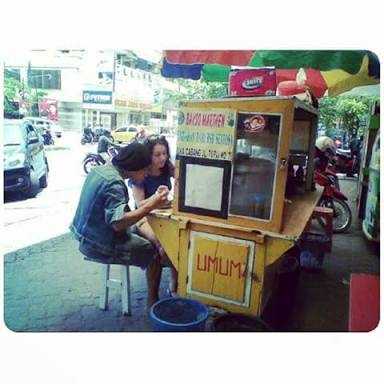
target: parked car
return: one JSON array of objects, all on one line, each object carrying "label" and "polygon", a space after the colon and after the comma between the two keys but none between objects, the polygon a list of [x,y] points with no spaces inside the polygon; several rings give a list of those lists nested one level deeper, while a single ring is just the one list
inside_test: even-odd
[{"label": "parked car", "polygon": [[118,143],[127,143],[133,140],[136,136],[138,132],[138,128],[132,126],[130,127],[122,127],[117,129],[111,133],[114,140]]},{"label": "parked car", "polygon": [[24,193],[29,197],[33,197],[38,193],[39,189],[47,187],[49,167],[44,148],[42,137],[30,122],[23,120],[4,120],[4,192],[19,191]]},{"label": "parked car", "polygon": [[24,120],[29,122],[33,124],[33,125],[38,131],[42,136],[46,130],[50,130],[51,134],[59,138],[62,136],[62,129],[59,124],[56,123],[45,118],[31,117],[26,117]]}]

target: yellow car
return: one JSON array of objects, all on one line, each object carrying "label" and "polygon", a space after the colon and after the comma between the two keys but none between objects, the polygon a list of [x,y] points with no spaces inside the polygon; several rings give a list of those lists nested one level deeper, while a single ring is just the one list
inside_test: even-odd
[{"label": "yellow car", "polygon": [[138,132],[138,129],[135,127],[122,127],[113,131],[111,134],[115,142],[120,143],[128,143],[134,139]]}]

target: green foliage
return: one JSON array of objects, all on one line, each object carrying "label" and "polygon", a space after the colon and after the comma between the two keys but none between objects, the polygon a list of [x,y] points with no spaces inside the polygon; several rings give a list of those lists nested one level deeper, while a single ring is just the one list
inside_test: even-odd
[{"label": "green foliage", "polygon": [[208,83],[201,80],[196,81],[192,80],[178,79],[173,80],[179,87],[179,91],[173,92],[168,90],[164,90],[163,93],[162,104],[171,107],[177,107],[181,101],[190,100],[212,99],[217,98],[221,98],[227,95],[227,84],[223,83]]},{"label": "green foliage", "polygon": [[336,109],[337,98],[331,98],[326,97],[319,100],[319,123],[325,127],[327,136],[334,136],[337,129],[338,118],[337,107]]},{"label": "green foliage", "polygon": [[358,134],[362,134],[364,129],[363,124],[366,121],[370,111],[370,108],[374,101],[378,99],[377,97],[368,97],[362,96],[358,97],[346,96],[340,96],[336,97],[325,97],[319,100],[319,123],[325,127],[327,136],[333,136],[346,132],[349,136],[356,132]]},{"label": "green foliage", "polygon": [[12,77],[4,76],[4,116],[14,116],[18,115],[18,110],[16,106],[15,107],[15,102],[18,103],[22,102],[28,106],[29,113],[31,113],[33,104],[35,104],[43,97],[47,94],[45,91],[39,90],[34,89]]}]

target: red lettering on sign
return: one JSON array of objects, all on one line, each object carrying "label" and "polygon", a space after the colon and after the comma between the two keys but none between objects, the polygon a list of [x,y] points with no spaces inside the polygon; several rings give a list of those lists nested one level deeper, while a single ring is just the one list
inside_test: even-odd
[{"label": "red lettering on sign", "polygon": [[229,270],[229,261],[227,260],[225,260],[226,268],[225,272],[222,271],[222,265],[223,259],[220,259],[219,262],[219,274],[226,276],[228,276]]},{"label": "red lettering on sign", "polygon": [[230,277],[232,277],[232,273],[233,269],[238,269],[238,277],[240,280],[241,276],[241,263],[234,263],[231,259],[230,264]]},{"label": "red lettering on sign", "polygon": [[204,254],[204,267],[201,267],[200,262],[200,255],[198,252],[197,259],[197,270],[202,271],[206,271],[207,265],[206,261],[206,257]]},{"label": "red lettering on sign", "polygon": [[213,264],[215,273],[217,273],[218,261],[217,257],[211,258],[209,255],[208,258],[208,273],[210,270],[210,265]]},{"label": "red lettering on sign", "polygon": [[242,273],[242,265],[247,266],[239,262],[237,263],[232,260],[217,258],[219,257],[212,257],[205,255],[203,256],[198,253],[197,256],[197,265],[196,267],[198,271],[209,272],[212,270],[217,273],[223,276],[236,277],[239,279],[245,278],[247,274],[246,268],[245,267]]}]

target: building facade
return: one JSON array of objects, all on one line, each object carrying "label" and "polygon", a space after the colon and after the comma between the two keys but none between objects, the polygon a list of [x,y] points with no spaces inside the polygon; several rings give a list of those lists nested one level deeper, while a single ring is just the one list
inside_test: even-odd
[{"label": "building facade", "polygon": [[87,125],[100,125],[112,129],[127,125],[136,125],[155,126],[155,130],[167,129],[175,122],[174,111],[166,110],[160,105],[156,103],[156,95],[160,94],[163,88],[173,91],[177,91],[175,84],[150,71],[150,68],[131,68],[125,59],[130,51],[101,50],[97,51],[75,50],[35,50],[16,57],[11,57],[5,61],[5,75],[12,76],[29,85],[32,89],[41,90],[47,95],[43,97],[52,103],[57,102],[58,122],[64,130],[81,131]]}]

